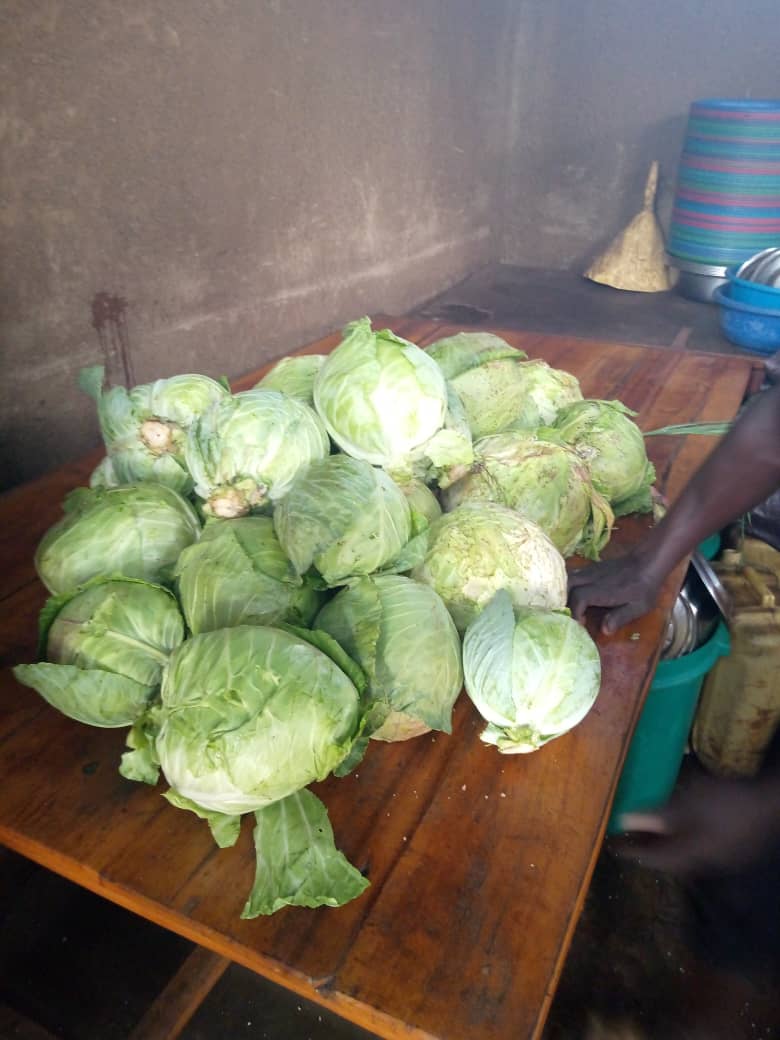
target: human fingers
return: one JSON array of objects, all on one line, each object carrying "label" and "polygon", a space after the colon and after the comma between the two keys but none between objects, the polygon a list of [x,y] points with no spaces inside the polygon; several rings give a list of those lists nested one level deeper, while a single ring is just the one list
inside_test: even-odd
[{"label": "human fingers", "polygon": [[600,563],[588,564],[569,572],[568,577],[568,585],[570,590],[591,583],[596,575],[604,573],[605,564]]},{"label": "human fingers", "polygon": [[602,619],[601,630],[604,634],[613,634],[625,625],[646,613],[646,607],[644,603],[640,602],[633,602],[629,603],[625,603],[607,612]]},{"label": "human fingers", "polygon": [[620,586],[616,587],[611,583],[592,583],[569,590],[568,605],[576,620],[582,621],[586,611],[589,607],[613,607],[623,604],[625,597],[624,587]]}]

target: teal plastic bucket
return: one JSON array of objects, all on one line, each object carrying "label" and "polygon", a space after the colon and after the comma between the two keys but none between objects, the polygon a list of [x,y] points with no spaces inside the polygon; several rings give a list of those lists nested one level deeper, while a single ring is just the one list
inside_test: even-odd
[{"label": "teal plastic bucket", "polygon": [[667,801],[675,786],[688,739],[704,678],[719,657],[729,655],[730,643],[727,627],[721,622],[713,635],[706,643],[687,655],[659,662],[628,752],[618,785],[607,830],[610,834],[620,832],[619,820],[623,813],[658,808]]}]

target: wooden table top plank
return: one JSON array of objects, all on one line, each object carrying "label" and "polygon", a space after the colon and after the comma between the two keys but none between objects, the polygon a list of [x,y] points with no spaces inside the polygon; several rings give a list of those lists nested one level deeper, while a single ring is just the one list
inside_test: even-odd
[{"label": "wooden table top plank", "polygon": [[210,864],[210,874],[195,874],[177,896],[175,906],[188,915],[197,905],[199,917],[216,927],[230,922],[231,935],[238,941],[250,941],[256,949],[285,963],[295,963],[301,971],[320,984],[332,976],[406,846],[404,839],[414,833],[451,754],[455,740],[438,734],[435,745],[427,738],[391,745],[372,741],[363,762],[351,776],[329,779],[311,788],[327,807],[337,844],[352,863],[365,872],[372,884],[362,897],[335,911],[286,908],[268,918],[245,922],[238,919],[254,875],[254,857],[248,838],[252,827],[246,826],[242,838],[246,852],[242,876],[246,881],[231,892],[227,882],[233,869],[232,860],[225,854]]},{"label": "wooden table top plank", "polygon": [[[397,868],[368,917],[337,980],[340,991],[367,999],[399,1016],[416,999],[415,1021],[433,1033],[457,991],[469,1012],[449,1023],[446,1040],[538,1035],[547,1007],[538,997],[560,971],[585,891],[574,881],[590,874],[601,841],[583,842],[583,834],[602,834],[617,778],[641,704],[635,693],[638,684],[643,694],[651,680],[660,638],[676,588],[669,582],[656,609],[626,632],[599,639],[605,677],[595,706],[578,727],[530,756],[500,756],[477,739],[483,725],[472,708],[471,731],[458,743],[446,775]],[[376,958],[390,955],[390,969],[376,978]],[[449,949],[449,958],[431,956],[439,943]],[[528,937],[542,935],[545,942],[529,951]],[[515,888],[523,890],[523,898],[511,899]]]},{"label": "wooden table top plank", "polygon": [[[683,575],[678,567],[653,610],[624,633],[598,638],[605,676],[596,705],[578,728],[531,756],[502,756],[479,740],[481,721],[463,693],[456,707],[454,735],[435,734],[397,745],[372,744],[354,775],[314,786],[329,812],[338,845],[373,881],[366,894],[339,910],[287,909],[271,917],[242,922],[238,916],[255,872],[249,820],[235,848],[217,851],[203,822],[166,804],[158,788],[132,784],[116,774],[125,733],[93,729],[66,719],[0,672],[0,841],[134,911],[329,1007],[384,1037],[446,1040],[538,1037],[599,849],[621,765],[656,661],[666,617]],[[696,418],[724,419],[734,414],[752,375],[752,361],[497,330],[509,341],[579,376],[585,394],[604,397],[626,395],[643,428]],[[44,597],[31,566],[32,538],[24,523],[36,501],[39,533],[58,517],[67,479],[60,475],[0,500],[1,530],[21,532],[7,542],[19,565],[2,590],[6,598],[0,641],[3,662],[34,659],[35,613]],[[659,437],[646,442],[668,489],[678,489],[715,443],[713,439]],[[401,335],[423,345],[458,329],[425,319],[377,319]],[[649,518],[622,518],[605,555],[616,555],[641,539]],[[94,462],[71,467],[68,479],[85,481]],[[336,334],[305,349],[319,353],[339,342]],[[269,365],[236,382],[236,390],[253,385]]]}]

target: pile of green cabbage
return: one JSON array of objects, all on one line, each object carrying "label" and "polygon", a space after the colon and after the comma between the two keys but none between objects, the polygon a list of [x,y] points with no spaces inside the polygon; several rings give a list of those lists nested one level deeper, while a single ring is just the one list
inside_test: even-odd
[{"label": "pile of green cabbage", "polygon": [[620,403],[583,400],[577,380],[492,335],[466,332],[438,341],[427,351],[364,318],[348,325],[332,354],[285,357],[251,390],[232,394],[225,381],[187,373],[133,388],[105,388],[102,368],[85,369],[80,382],[96,402],[107,455],[89,482],[67,496],[63,518],[46,533],[35,554],[37,572],[51,594],[40,618],[39,662],[16,666],[15,676],[66,715],[88,725],[128,729],[120,770],[127,779],[153,784],[164,778],[168,802],[205,820],[221,848],[236,842],[243,815],[253,815],[257,873],[243,916],[271,913],[285,905],[337,906],[361,894],[369,882],[336,847],[325,807],[308,785],[349,772],[382,742],[415,738],[431,730],[451,733],[453,708],[463,685],[487,725],[482,738],[503,752],[531,751],[576,726],[600,688],[598,649],[566,612],[566,555],[597,556],[609,537],[614,513],[648,507],[652,471],[641,434]]}]

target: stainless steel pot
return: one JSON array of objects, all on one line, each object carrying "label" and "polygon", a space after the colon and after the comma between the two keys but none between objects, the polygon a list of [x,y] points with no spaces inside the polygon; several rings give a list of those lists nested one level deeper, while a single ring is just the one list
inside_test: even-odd
[{"label": "stainless steel pot", "polygon": [[722,617],[728,618],[731,609],[728,595],[708,561],[697,551],[693,556],[682,588],[673,606],[668,624],[661,655],[664,660],[680,657],[692,652],[710,639]]}]

